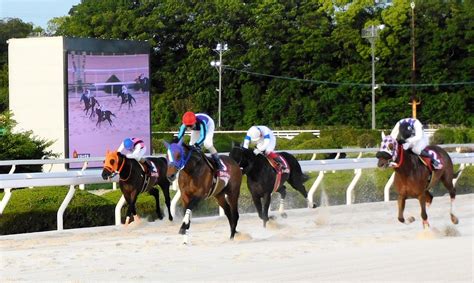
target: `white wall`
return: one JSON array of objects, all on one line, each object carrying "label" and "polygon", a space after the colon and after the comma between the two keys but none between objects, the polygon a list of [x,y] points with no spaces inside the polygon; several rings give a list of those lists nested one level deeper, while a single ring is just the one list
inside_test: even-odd
[{"label": "white wall", "polygon": [[35,38],[12,39],[8,40],[9,86],[9,100],[10,110],[14,113],[14,118],[18,123],[17,130],[31,130],[38,137],[54,141],[54,143],[50,148],[54,153],[58,153],[61,159],[65,157],[65,131],[64,88],[65,84],[64,80],[63,37],[41,37]]}]

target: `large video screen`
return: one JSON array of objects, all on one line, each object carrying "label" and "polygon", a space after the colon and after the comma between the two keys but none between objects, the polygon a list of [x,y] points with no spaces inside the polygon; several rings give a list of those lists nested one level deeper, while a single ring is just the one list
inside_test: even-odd
[{"label": "large video screen", "polygon": [[[147,146],[147,154],[150,154],[151,142],[149,74],[149,54],[128,54],[124,55],[108,54],[92,54],[88,52],[68,51],[67,56],[67,115],[68,119],[67,140],[68,158],[97,157],[104,157],[106,150],[116,150],[125,137],[134,137],[141,138]],[[77,163],[71,163],[70,168],[80,168],[83,164]],[[97,162],[87,167],[103,167],[102,162]]]}]

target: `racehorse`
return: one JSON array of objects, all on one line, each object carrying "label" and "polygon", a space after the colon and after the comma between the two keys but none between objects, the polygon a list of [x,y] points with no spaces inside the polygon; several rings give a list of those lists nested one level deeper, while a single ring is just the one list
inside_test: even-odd
[{"label": "racehorse", "polygon": [[100,126],[103,121],[108,121],[111,126],[113,125],[111,118],[112,116],[115,117],[117,117],[111,111],[107,110],[101,110],[100,108],[96,108],[96,112],[98,119],[96,123],[96,126]]},{"label": "racehorse", "polygon": [[[190,226],[193,208],[197,205],[200,200],[213,196],[224,210],[229,222],[231,232],[230,239],[234,238],[239,217],[238,210],[238,201],[242,176],[240,169],[236,162],[227,156],[220,156],[223,166],[229,177],[227,183],[223,184],[215,178],[215,165],[198,149],[188,146],[180,141],[176,143],[167,144],[166,142],[168,163],[167,176],[170,182],[173,182],[177,176],[183,204],[185,211],[185,215],[179,233],[184,235],[184,244],[188,244],[188,235]],[[215,181],[220,184],[219,188],[216,188]]]},{"label": "racehorse", "polygon": [[136,210],[136,202],[139,194],[146,191],[155,198],[156,204],[156,212],[159,219],[163,219],[163,214],[161,211],[159,201],[159,192],[155,185],[160,185],[165,198],[165,202],[168,209],[168,218],[171,222],[173,219],[170,209],[170,195],[169,191],[170,183],[166,177],[167,162],[165,158],[149,158],[146,160],[153,162],[158,172],[158,176],[151,176],[149,170],[144,168],[139,162],[134,159],[129,159],[119,152],[113,151],[107,151],[104,165],[101,177],[105,180],[110,179],[119,173],[119,185],[122,193],[128,205],[125,224],[129,223],[131,217],[133,216],[134,220],[139,220]]},{"label": "racehorse", "polygon": [[[410,150],[405,150],[402,145],[397,142],[397,140],[390,136],[385,136],[382,132],[382,141],[380,151],[375,155],[378,159],[378,167],[382,168],[393,167],[395,171],[394,184],[398,194],[398,220],[403,223],[406,223],[403,214],[405,206],[405,202],[408,197],[413,197],[418,199],[421,207],[421,216],[423,220],[423,227],[428,229],[429,225],[428,218],[426,211],[426,207],[432,203],[433,197],[429,190],[441,181],[449,192],[451,200],[450,213],[452,223],[457,224],[459,219],[453,214],[453,207],[456,194],[456,191],[453,185],[453,164],[451,158],[445,150],[437,146],[428,146],[427,150],[434,152],[443,164],[443,168],[438,170],[432,170],[429,158],[426,160],[422,161],[419,156],[415,154]],[[407,219],[407,224],[415,221],[414,216]]]},{"label": "racehorse", "polygon": [[137,91],[140,90],[143,92],[149,91],[149,78],[144,76],[144,74],[140,74],[135,80],[136,85],[135,83],[134,89]]},{"label": "racehorse", "polygon": [[[303,183],[310,178],[302,172],[301,167],[296,158],[287,152],[278,153],[285,159],[288,164],[290,169],[290,173],[282,173],[279,185],[277,182],[277,173],[265,156],[261,154],[255,155],[252,150],[234,145],[229,155],[233,159],[237,162],[242,169],[243,173],[247,175],[247,184],[252,196],[253,201],[259,216],[263,221],[264,228],[269,219],[268,212],[271,201],[271,194],[275,191],[279,193],[281,197],[280,208],[280,213],[282,217],[286,217],[283,206],[284,200],[286,196],[286,188],[284,184],[286,181],[307,199],[307,193]],[[315,204],[308,204],[314,208]],[[263,208],[262,205],[262,197],[263,199]]]},{"label": "racehorse", "polygon": [[89,114],[89,110],[91,110],[91,112],[89,116],[89,118],[92,118],[94,116],[95,112],[95,108],[96,106],[100,106],[100,104],[96,99],[96,98],[92,96],[90,97],[84,93],[81,96],[80,102],[84,101],[84,108],[83,110],[87,116]]},{"label": "racehorse", "polygon": [[120,110],[123,104],[129,103],[128,104],[128,109],[129,109],[133,106],[132,101],[136,103],[136,99],[129,93],[125,93],[121,91],[117,94],[117,97],[121,97],[121,103],[119,109]]}]

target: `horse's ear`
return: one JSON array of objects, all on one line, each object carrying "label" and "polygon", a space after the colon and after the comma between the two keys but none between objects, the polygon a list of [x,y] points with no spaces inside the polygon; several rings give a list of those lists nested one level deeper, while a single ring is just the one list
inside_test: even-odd
[{"label": "horse's ear", "polygon": [[183,142],[183,139],[180,139],[177,144],[181,146]]},{"label": "horse's ear", "polygon": [[385,137],[384,131],[382,131],[381,134],[382,139],[386,138]]},{"label": "horse's ear", "polygon": [[170,146],[168,142],[164,141],[163,142],[163,143],[166,148],[170,148],[168,147]]}]

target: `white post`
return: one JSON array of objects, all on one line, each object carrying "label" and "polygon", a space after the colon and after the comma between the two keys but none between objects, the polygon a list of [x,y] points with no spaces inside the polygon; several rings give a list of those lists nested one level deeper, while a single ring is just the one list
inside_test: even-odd
[{"label": "white post", "polygon": [[315,191],[316,193],[317,188],[321,182],[324,176],[324,171],[320,171],[318,176],[310,189],[308,193],[308,207],[312,208],[313,206],[313,198]]},{"label": "white post", "polygon": [[170,210],[173,217],[175,217],[176,213],[176,208],[178,200],[179,201],[181,194],[180,190],[178,189],[176,193],[171,202],[171,205]]},{"label": "white post", "polygon": [[352,192],[362,173],[362,169],[355,169],[355,175],[353,179],[347,189],[346,194],[346,204],[349,205],[352,203]]},{"label": "white post", "polygon": [[[85,161],[81,169],[81,174],[84,172],[88,165],[88,163],[89,162]],[[80,190],[84,190],[85,188],[85,184],[80,184],[79,187]]]},{"label": "white post", "polygon": [[391,176],[387,182],[384,188],[384,201],[387,202],[389,201],[389,192],[390,188],[393,183],[395,174],[395,172],[393,172]]},{"label": "white post", "polygon": [[123,206],[125,203],[125,197],[122,195],[120,199],[115,208],[115,224],[116,226],[121,225],[121,210]]},{"label": "white post", "polygon": [[4,191],[5,192],[1,202],[0,205],[0,215],[2,215],[4,210],[10,199],[11,195],[11,188],[5,188]]},{"label": "white post", "polygon": [[64,212],[72,198],[73,198],[75,192],[75,188],[74,185],[70,185],[69,191],[68,192],[59,209],[57,213],[57,230],[63,230],[63,216]]},{"label": "white post", "polygon": [[[0,215],[2,215],[5,208],[9,201],[11,197],[11,188],[6,188],[5,187],[4,192],[5,193],[0,204]],[[13,174],[13,173],[16,169],[16,165],[13,164],[9,172],[9,174]]]}]

